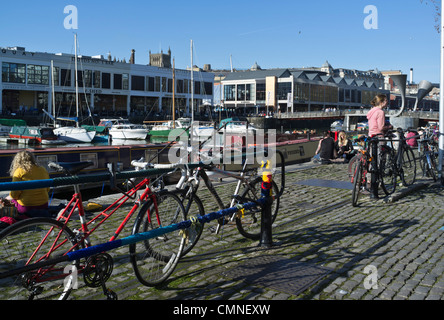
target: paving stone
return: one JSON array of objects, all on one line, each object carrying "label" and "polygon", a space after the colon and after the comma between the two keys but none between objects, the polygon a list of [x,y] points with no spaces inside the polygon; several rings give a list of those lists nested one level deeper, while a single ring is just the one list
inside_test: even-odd
[{"label": "paving stone", "polygon": [[[114,273],[108,283],[121,299],[138,300],[287,300],[301,299],[322,300],[439,300],[444,298],[444,267],[442,263],[444,256],[444,231],[438,229],[444,226],[444,189],[430,186],[404,195],[402,186],[397,192],[402,196],[395,202],[369,201],[363,195],[358,207],[351,207],[351,190],[332,188],[330,181],[339,181],[343,184],[349,183],[346,165],[340,164],[309,166],[303,164],[288,167],[292,172],[286,174],[286,190],[280,202],[279,214],[273,226],[273,245],[270,250],[257,251],[258,242],[244,239],[239,233],[234,223],[224,226],[222,234],[212,234],[208,228],[216,226],[215,221],[206,224],[201,238],[191,253],[182,258],[171,278],[156,288],[144,287],[138,283],[130,262],[127,247],[111,252],[115,263]],[[268,255],[321,266],[332,271],[297,296],[264,286],[235,281],[223,275],[224,271],[238,269],[245,261],[259,255]],[[92,243],[99,243],[107,241],[130,206],[121,207],[107,223],[107,229],[97,231]],[[100,289],[81,286],[71,297],[81,300],[105,299]],[[216,211],[217,207],[207,189],[203,187],[198,191],[207,212]],[[363,272],[367,266],[376,266],[378,289],[365,289],[364,284],[373,273]],[[214,184],[222,197],[228,202],[234,189],[234,184]],[[323,179],[324,185],[307,185],[299,183],[312,179]],[[112,203],[116,196],[108,196],[97,199],[96,203]],[[0,286],[0,299],[6,296],[7,290]],[[124,236],[129,235],[132,227],[130,222]],[[420,179],[421,183],[430,181]]]}]

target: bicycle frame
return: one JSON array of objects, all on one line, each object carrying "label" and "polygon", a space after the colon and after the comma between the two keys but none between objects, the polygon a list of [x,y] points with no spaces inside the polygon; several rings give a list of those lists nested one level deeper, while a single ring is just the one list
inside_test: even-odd
[{"label": "bicycle frame", "polygon": [[[135,202],[133,206],[121,223],[109,241],[112,241],[116,239],[131,217],[144,201],[149,199],[153,199],[155,206],[157,218],[160,225],[159,218],[157,212],[157,203],[154,194],[149,185],[151,179],[145,178],[144,179],[113,203],[94,217],[91,221],[86,222],[85,211],[82,202],[82,196],[78,185],[74,186],[75,192],[70,201],[56,220],[63,223],[63,227],[60,231],[59,236],[67,225],[77,208],[80,219],[82,232],[77,235],[76,242],[65,254],[72,251],[77,247],[85,245],[85,247],[92,246],[89,240],[89,236],[107,220],[118,209],[132,196],[133,196],[141,189],[145,187],[144,191]],[[59,275],[48,278],[42,278],[48,271],[62,271],[62,268],[55,268],[49,267],[36,270],[31,273],[39,276],[33,280],[37,283],[65,278],[68,274],[64,271]],[[59,238],[58,236],[51,247],[51,251],[44,254],[37,262],[48,259],[53,251],[64,244],[68,240],[58,243]],[[47,237],[46,236],[38,246],[28,261],[27,264],[32,260]],[[97,226],[89,230],[88,226],[98,220]],[[77,271],[79,274],[83,272],[85,266],[80,266]],[[70,210],[66,217],[65,215],[68,210]],[[51,228],[47,235],[52,232]],[[102,220],[98,221],[101,216]]]},{"label": "bicycle frame", "polygon": [[[141,196],[136,200],[133,206],[119,226],[109,241],[115,240],[118,236],[135,211],[139,208],[141,203],[149,198],[152,198],[153,193],[150,187],[149,188],[150,179],[145,178],[125,194],[124,194],[105,209],[98,214],[92,219],[86,222],[85,216],[85,212],[82,201],[82,196],[77,185],[75,187],[75,193],[71,200],[57,219],[59,221],[64,219],[67,223],[71,218],[77,207],[79,213],[82,231],[85,235],[80,241],[86,240],[88,243],[88,237],[119,209],[123,205],[142,188],[145,187],[145,189]],[[87,227],[94,223],[98,224],[90,230]],[[74,202],[74,205],[66,217],[65,214]]]}]

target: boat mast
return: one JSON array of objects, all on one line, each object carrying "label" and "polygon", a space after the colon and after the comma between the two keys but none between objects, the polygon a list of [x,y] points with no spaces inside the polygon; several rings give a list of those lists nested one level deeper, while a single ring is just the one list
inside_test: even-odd
[{"label": "boat mast", "polygon": [[172,115],[173,125],[173,129],[175,129],[175,61],[173,57],[173,72],[172,89],[172,100],[173,98],[172,105]]},{"label": "boat mast", "polygon": [[191,121],[193,124],[194,120],[194,89],[193,70],[193,40],[191,40]]},{"label": "boat mast", "polygon": [[77,34],[75,34],[75,82],[76,98],[75,96],[76,104],[76,127],[79,127],[79,121],[78,123],[79,116],[79,112],[78,93],[78,75],[77,68],[78,70],[77,61]]},{"label": "boat mast", "polygon": [[55,90],[54,73],[54,69],[53,60],[51,60],[51,77],[52,95],[52,101],[51,106],[52,110],[49,110],[49,113],[53,115],[53,122],[54,128],[56,127],[55,114]]}]

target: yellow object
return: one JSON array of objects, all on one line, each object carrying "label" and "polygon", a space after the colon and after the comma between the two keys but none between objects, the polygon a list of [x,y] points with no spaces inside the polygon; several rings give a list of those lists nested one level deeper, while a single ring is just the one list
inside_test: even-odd
[{"label": "yellow object", "polygon": [[266,163],[265,164],[263,160],[262,163],[261,167],[263,170],[265,166],[265,170],[262,171],[262,181],[267,183],[271,183],[272,181],[272,173],[270,170],[271,163],[268,159]]},{"label": "yellow object", "polygon": [[95,203],[90,203],[92,202],[88,203],[85,209],[88,211],[92,211],[102,209],[102,205]]}]

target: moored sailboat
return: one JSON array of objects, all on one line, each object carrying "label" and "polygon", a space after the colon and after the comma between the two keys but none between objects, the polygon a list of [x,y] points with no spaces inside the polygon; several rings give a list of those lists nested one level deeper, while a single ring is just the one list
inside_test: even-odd
[{"label": "moored sailboat", "polygon": [[58,117],[57,120],[71,121],[75,122],[75,126],[63,126],[54,128],[54,134],[60,139],[70,143],[91,143],[95,136],[96,132],[94,131],[89,131],[79,125],[79,121],[78,117],[79,113],[79,104],[78,89],[77,56],[77,36],[75,33],[75,85],[76,91],[75,95],[76,107],[76,117],[66,118]]}]

